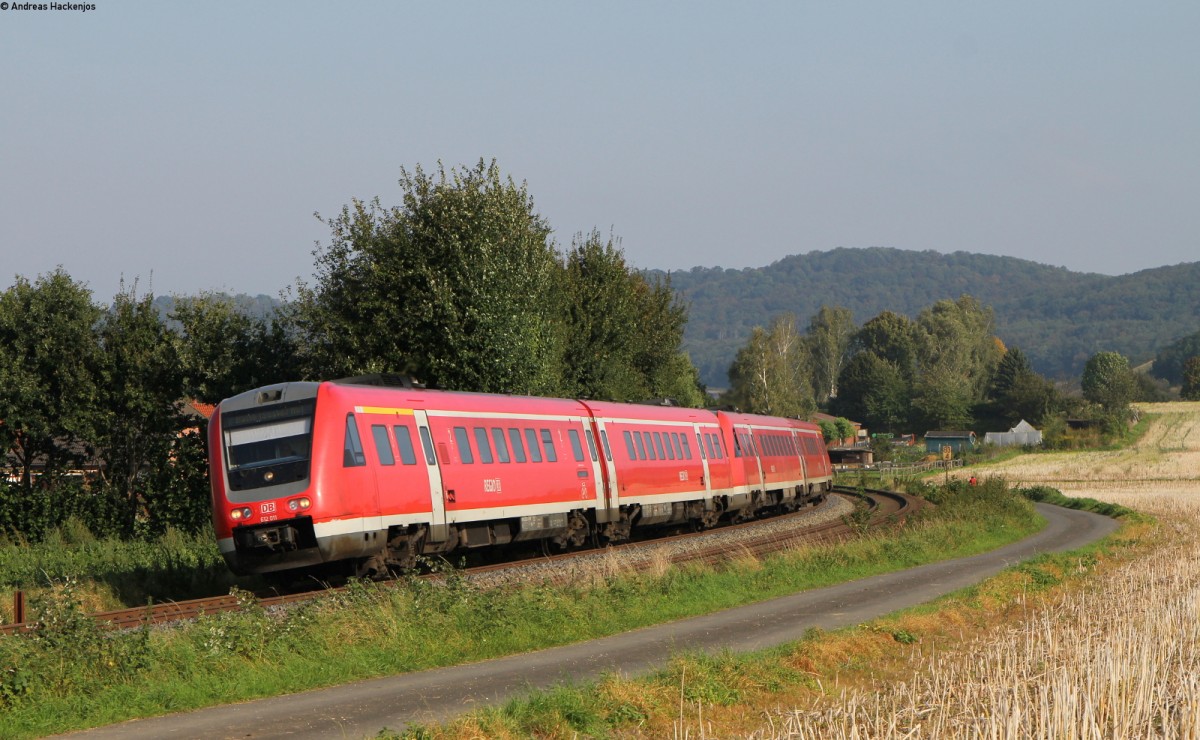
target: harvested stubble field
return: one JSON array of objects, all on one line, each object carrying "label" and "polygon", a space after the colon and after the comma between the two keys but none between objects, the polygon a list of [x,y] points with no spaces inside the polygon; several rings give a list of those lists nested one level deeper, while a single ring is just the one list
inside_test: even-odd
[{"label": "harvested stubble field", "polygon": [[[1120,504],[1153,516],[1156,522],[1128,524],[1120,545],[1057,566],[1062,577],[1057,589],[1011,592],[1008,607],[985,609],[1003,617],[981,628],[978,617],[962,619],[958,626],[927,633],[900,664],[883,656],[873,672],[848,672],[794,709],[767,711],[767,722],[754,735],[763,738],[1158,738],[1200,738],[1200,402],[1143,405],[1140,410],[1155,417],[1139,443],[1120,451],[1027,455],[984,469],[984,476],[1002,476],[1015,483],[1055,487],[1065,494]],[[934,614],[952,626],[959,614],[951,602]],[[1036,571],[1038,578],[1055,578],[1053,568]],[[913,627],[911,634],[920,635],[919,616],[911,616]],[[990,588],[1004,592],[1004,576]],[[944,639],[957,630],[959,639]]]}]

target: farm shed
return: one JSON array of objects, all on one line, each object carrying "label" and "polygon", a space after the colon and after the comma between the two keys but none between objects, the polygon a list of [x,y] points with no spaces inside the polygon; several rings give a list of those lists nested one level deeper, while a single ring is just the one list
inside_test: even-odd
[{"label": "farm shed", "polygon": [[1021,420],[1018,424],[1007,432],[989,432],[985,434],[985,443],[1001,447],[1006,446],[1017,446],[1038,445],[1042,444],[1042,432],[1036,429],[1025,420]]},{"label": "farm shed", "polygon": [[949,446],[955,455],[961,454],[965,451],[974,447],[976,434],[971,431],[929,431],[925,435],[926,452],[942,455],[943,447]]}]

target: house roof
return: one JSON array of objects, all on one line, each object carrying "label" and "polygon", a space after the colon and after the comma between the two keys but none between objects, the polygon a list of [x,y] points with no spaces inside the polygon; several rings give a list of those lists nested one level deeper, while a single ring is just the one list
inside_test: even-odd
[{"label": "house roof", "polygon": [[976,436],[973,431],[931,431],[924,434],[925,438],[941,438],[964,439],[970,438]]},{"label": "house roof", "polygon": [[210,419],[216,408],[216,404],[210,404],[192,400],[184,403],[184,413],[201,417],[206,420]]}]

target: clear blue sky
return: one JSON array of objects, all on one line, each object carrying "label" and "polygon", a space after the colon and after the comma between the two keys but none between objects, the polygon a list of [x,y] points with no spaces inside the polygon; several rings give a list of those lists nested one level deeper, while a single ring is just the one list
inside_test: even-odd
[{"label": "clear blue sky", "polygon": [[762,266],[791,254],[867,245],[1007,255],[1109,275],[1200,259],[1200,2],[786,2],[782,3],[264,2],[142,2],[94,0],[94,11],[11,9],[0,18],[0,290],[18,273],[32,279],[61,265],[106,303],[123,277],[159,295],[214,290],[272,294],[312,274],[314,244],[329,235],[312,213],[334,214],[354,196],[397,203],[399,167],[471,164],[490,158],[529,189],[561,248],[592,227],[619,236],[629,261],[637,267]]}]

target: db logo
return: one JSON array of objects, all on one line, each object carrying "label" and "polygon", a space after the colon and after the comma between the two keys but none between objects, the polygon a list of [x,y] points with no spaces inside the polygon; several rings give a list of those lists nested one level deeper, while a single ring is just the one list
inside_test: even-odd
[{"label": "db logo", "polygon": [[276,512],[276,506],[275,502],[265,502],[261,504],[260,510],[262,514],[268,514]]}]

